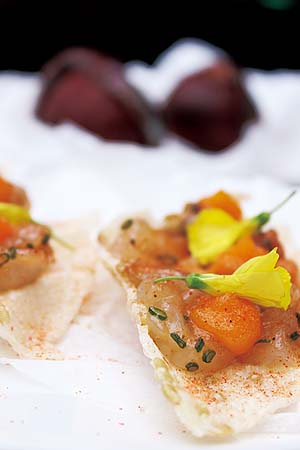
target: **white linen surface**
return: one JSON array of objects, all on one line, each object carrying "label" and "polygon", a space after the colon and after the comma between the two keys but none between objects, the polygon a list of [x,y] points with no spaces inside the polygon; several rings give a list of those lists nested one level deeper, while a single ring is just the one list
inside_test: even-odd
[{"label": "white linen surface", "polygon": [[[101,226],[120,214],[129,214],[138,210],[149,210],[157,220],[164,213],[178,210],[183,203],[218,188],[231,189],[243,195],[245,209],[249,214],[271,207],[290,190],[282,181],[292,184],[300,183],[300,74],[283,71],[268,73],[250,70],[246,73],[246,84],[257,105],[261,120],[247,131],[242,140],[226,152],[216,155],[198,152],[171,136],[167,136],[159,148],[141,148],[132,144],[108,143],[70,124],[52,128],[34,119],[33,110],[40,87],[38,76],[16,73],[3,73],[0,78],[0,169],[8,177],[25,185],[32,199],[34,216],[40,220],[60,220],[97,212]],[[135,330],[126,313],[122,293],[103,273],[103,285],[98,300],[75,321],[61,346],[70,359],[65,361],[20,361],[6,345],[1,346],[0,379],[0,448],[7,449],[123,449],[139,450],[171,448],[175,450],[199,448],[251,449],[271,444],[273,449],[299,447],[299,415],[296,408],[276,415],[255,431],[221,444],[211,441],[201,443],[187,434],[162,396],[154,380],[148,362],[141,353]],[[127,78],[153,102],[162,103],[178,80],[195,69],[209,65],[215,60],[215,49],[195,41],[185,41],[165,55],[151,68],[139,63],[130,63],[127,68]],[[289,227],[281,228],[284,239],[300,249],[298,233],[299,216],[296,198],[274,218],[278,226],[288,221]],[[275,176],[277,181],[265,177]]]}]

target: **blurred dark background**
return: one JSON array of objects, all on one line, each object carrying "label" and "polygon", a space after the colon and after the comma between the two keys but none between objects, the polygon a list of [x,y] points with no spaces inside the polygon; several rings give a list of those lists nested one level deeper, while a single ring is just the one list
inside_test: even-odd
[{"label": "blurred dark background", "polygon": [[153,2],[141,2],[139,6],[131,6],[127,3],[120,5],[116,2],[109,4],[99,1],[86,0],[80,1],[52,1],[0,0],[0,30],[1,48],[0,69],[12,69],[29,71],[38,70],[42,64],[63,48],[78,45],[93,47],[111,54],[124,61],[135,59],[139,59],[152,63],[160,53],[177,40],[183,37],[198,37],[225,49],[239,65],[266,69],[283,68],[300,69],[299,35],[300,11],[300,0],[203,0],[196,2],[185,1],[176,6],[174,2],[162,11],[162,1],[158,5]]}]

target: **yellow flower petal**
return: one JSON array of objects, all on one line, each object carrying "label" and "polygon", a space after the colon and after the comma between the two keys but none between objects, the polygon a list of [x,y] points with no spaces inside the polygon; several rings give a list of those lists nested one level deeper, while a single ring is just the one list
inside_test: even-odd
[{"label": "yellow flower petal", "polygon": [[268,254],[252,258],[240,266],[233,274],[243,274],[249,271],[254,272],[268,272],[275,268],[277,261],[278,263],[279,256],[277,252],[277,248],[272,249]]},{"label": "yellow flower petal", "polygon": [[239,221],[236,220],[222,209],[212,208],[210,209],[205,209],[199,213],[194,221],[187,226],[187,232],[189,248],[192,255],[203,265],[213,262],[219,254],[231,247],[238,239],[247,234],[251,234],[257,227],[257,223],[251,219]]},{"label": "yellow flower petal", "polygon": [[234,292],[244,297],[250,298],[253,302],[265,307],[273,307],[287,309],[291,300],[290,296],[291,282],[291,277],[287,270],[282,267],[275,267],[279,257],[275,248],[266,255],[256,257],[251,259],[238,268],[232,275],[218,275],[206,277],[202,280],[207,284],[209,288],[222,293]]},{"label": "yellow flower petal", "polygon": [[33,222],[33,221],[27,209],[24,208],[20,206],[13,204],[6,203],[0,202],[0,217],[3,217],[13,224],[22,224],[29,223]]}]

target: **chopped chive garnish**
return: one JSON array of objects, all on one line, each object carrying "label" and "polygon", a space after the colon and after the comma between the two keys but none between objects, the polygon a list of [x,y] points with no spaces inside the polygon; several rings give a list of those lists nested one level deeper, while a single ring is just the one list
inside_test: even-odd
[{"label": "chopped chive garnish", "polygon": [[195,371],[199,369],[199,365],[195,362],[190,362],[185,365],[185,366],[187,370],[191,372]]},{"label": "chopped chive garnish", "polygon": [[44,246],[45,245],[49,242],[51,235],[52,234],[48,233],[44,235],[41,242]]},{"label": "chopped chive garnish", "polygon": [[204,340],[201,338],[200,338],[196,341],[195,348],[197,352],[200,352],[204,346]]},{"label": "chopped chive garnish", "polygon": [[126,230],[130,228],[132,226],[133,222],[133,220],[132,219],[128,219],[126,220],[122,223],[121,228],[122,230]]},{"label": "chopped chive garnish", "polygon": [[29,243],[26,244],[27,248],[33,249],[34,247],[34,245],[33,244],[29,242]]},{"label": "chopped chive garnish", "polygon": [[208,363],[210,363],[212,361],[216,354],[217,353],[213,350],[207,349],[209,350],[207,350],[203,353],[202,358],[203,362]]},{"label": "chopped chive garnish", "polygon": [[8,255],[10,259],[15,259],[17,255],[17,251],[16,247],[11,247],[7,252]]},{"label": "chopped chive garnish", "polygon": [[295,314],[297,321],[299,327],[300,325],[300,313],[298,312],[296,312]]},{"label": "chopped chive garnish", "polygon": [[3,253],[1,254],[0,255],[0,267],[1,267],[7,263],[10,259],[8,255],[6,254],[8,253]]},{"label": "chopped chive garnish", "polygon": [[15,259],[17,255],[17,251],[16,247],[10,247],[7,251],[0,254],[0,258],[3,260],[0,260],[0,267],[6,264],[9,260],[14,259]]},{"label": "chopped chive garnish", "polygon": [[254,344],[265,343],[270,343],[271,341],[271,339],[261,338],[263,339],[261,339],[255,342],[257,343]]},{"label": "chopped chive garnish", "polygon": [[148,310],[150,314],[158,318],[158,319],[163,321],[167,319],[167,315],[166,312],[159,308],[155,306],[150,306]]},{"label": "chopped chive garnish", "polygon": [[290,334],[290,339],[294,341],[298,339],[300,336],[300,334],[296,331],[294,331],[294,332]]},{"label": "chopped chive garnish", "polygon": [[179,347],[183,349],[184,348],[186,347],[186,342],[176,333],[171,333],[170,335],[172,339],[176,342]]}]

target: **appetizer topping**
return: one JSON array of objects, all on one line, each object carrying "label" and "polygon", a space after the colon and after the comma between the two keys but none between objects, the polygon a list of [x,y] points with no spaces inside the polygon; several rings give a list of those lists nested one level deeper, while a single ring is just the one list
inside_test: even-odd
[{"label": "appetizer topping", "polygon": [[[178,369],[187,370],[186,365],[190,362],[196,362],[198,367],[193,367],[193,371],[202,374],[211,372],[229,364],[233,360],[233,356],[219,340],[213,335],[204,330],[199,329],[191,318],[187,322],[184,318],[184,315],[191,316],[191,312],[194,306],[198,305],[203,296],[210,296],[197,290],[193,291],[193,296],[188,295],[191,291],[182,283],[177,282],[154,284],[151,277],[139,284],[137,292],[139,301],[148,308],[153,305],[153,301],[155,298],[155,306],[167,312],[168,316],[166,320],[161,321],[151,314],[147,314],[146,321],[150,335],[166,359],[171,363],[175,365]],[[218,356],[209,364],[202,361],[202,353],[204,349],[213,349]]]},{"label": "appetizer topping", "polygon": [[199,338],[196,343],[195,346],[196,351],[199,352],[203,349],[204,345],[204,340],[201,338]]},{"label": "appetizer topping", "polygon": [[207,350],[203,353],[202,358],[203,362],[208,363],[210,363],[212,361],[216,354],[217,353],[213,350],[207,349],[209,350]]},{"label": "appetizer topping", "polygon": [[240,239],[232,246],[227,250],[219,255],[213,264],[210,265],[209,270],[213,273],[228,275],[232,274],[236,269],[251,258],[265,254],[269,251],[276,247],[277,242],[274,242],[275,245],[272,245],[271,248],[266,248],[260,245],[256,244],[252,236],[246,235]]},{"label": "appetizer topping", "polygon": [[[33,219],[30,214],[28,210],[20,206],[14,204],[6,203],[0,203],[0,218],[5,219],[12,225],[19,225],[34,224],[38,224]],[[74,250],[73,246],[66,242],[56,235],[48,227],[48,232],[44,236],[42,240],[42,244],[46,245],[51,237],[57,242],[61,245],[70,250]]]},{"label": "appetizer topping", "polygon": [[165,254],[161,255],[157,255],[157,259],[163,263],[168,266],[172,266],[177,264],[178,260],[178,258],[174,255]]},{"label": "appetizer topping", "polygon": [[171,337],[176,343],[179,347],[183,349],[184,348],[186,347],[186,342],[176,333],[171,333],[170,335]]},{"label": "appetizer topping", "polygon": [[190,362],[185,365],[187,366],[185,366],[188,371],[191,372],[195,371],[199,369],[199,365],[195,362]]},{"label": "appetizer topping", "polygon": [[167,319],[167,315],[166,312],[157,307],[153,306],[150,306],[148,310],[150,314],[156,317],[160,320],[162,320],[162,321]]},{"label": "appetizer topping", "polygon": [[30,224],[12,224],[13,234],[0,242],[0,292],[13,289],[17,289],[33,282],[46,271],[53,258],[53,253],[50,245],[43,245],[42,242],[46,229],[41,225],[32,223]]},{"label": "appetizer topping", "polygon": [[261,316],[258,308],[251,302],[234,294],[226,294],[214,297],[209,295],[202,298],[192,309],[190,314],[192,322],[200,329],[209,332],[222,342],[227,349],[231,351],[235,356],[248,352],[262,335],[262,327]]},{"label": "appetizer topping", "polygon": [[[213,208],[222,209],[238,221],[242,218],[242,212],[240,207],[237,201],[233,196],[222,190],[220,190],[211,196],[201,199],[199,203],[200,209],[204,209]],[[200,211],[195,211],[198,212]]]},{"label": "appetizer topping", "polygon": [[65,243],[55,236],[49,228],[34,221],[26,208],[29,204],[25,192],[0,178],[0,270],[0,292],[13,289],[17,289],[33,282],[46,271],[49,265],[53,260],[53,252],[49,244],[50,237],[54,237],[58,241],[69,248],[69,244]]},{"label": "appetizer topping", "polygon": [[230,248],[235,242],[245,235],[250,235],[255,231],[259,229],[270,220],[271,215],[286,203],[295,193],[295,190],[282,202],[270,212],[263,212],[250,219],[238,220],[224,210],[219,208],[204,209],[199,213],[194,221],[187,225],[187,234],[190,253],[202,264],[205,265],[214,262],[218,255]]},{"label": "appetizer topping", "polygon": [[[298,267],[294,262],[287,259],[276,232],[272,230],[265,231],[261,230],[262,225],[267,222],[274,211],[260,214],[251,219],[241,220],[241,211],[235,199],[221,191],[213,196],[186,206],[181,214],[169,216],[163,227],[156,229],[144,220],[139,218],[130,219],[132,223],[124,232],[120,229],[117,239],[108,244],[109,250],[120,262],[117,269],[124,278],[137,289],[137,301],[144,306],[148,312],[145,319],[149,334],[167,362],[182,370],[192,372],[192,376],[204,376],[218,371],[232,364],[238,363],[268,366],[293,363],[300,354],[300,280]],[[199,217],[203,219],[206,214],[227,219],[228,229],[242,229],[240,237],[231,241],[230,246],[219,253],[219,244],[223,241],[223,222],[218,226],[213,223],[206,227],[209,234],[208,244],[203,244],[203,248],[217,246],[216,257],[208,267],[189,253],[189,229]],[[105,236],[99,238],[105,242]],[[214,234],[217,229],[218,237]]]},{"label": "appetizer topping", "polygon": [[133,220],[132,219],[128,219],[126,220],[122,223],[121,228],[122,230],[126,230],[130,228],[132,226],[133,222]]},{"label": "appetizer topping", "polygon": [[1,243],[14,234],[14,229],[13,227],[6,218],[0,216],[0,243]]},{"label": "appetizer topping", "polygon": [[290,294],[291,284],[291,277],[287,270],[282,267],[275,267],[279,257],[276,248],[267,254],[253,258],[240,266],[232,275],[202,274],[193,273],[186,276],[172,276],[155,279],[155,283],[163,281],[174,280],[180,280],[185,281],[189,288],[202,290],[214,295],[220,295],[220,293],[235,293],[244,297],[249,298],[255,303],[261,306],[287,309],[291,300]]}]

